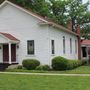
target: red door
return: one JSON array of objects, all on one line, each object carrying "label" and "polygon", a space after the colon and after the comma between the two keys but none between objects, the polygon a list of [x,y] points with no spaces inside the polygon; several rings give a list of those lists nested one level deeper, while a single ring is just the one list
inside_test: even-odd
[{"label": "red door", "polygon": [[[3,62],[9,62],[9,49],[8,45],[3,45]],[[16,62],[16,44],[11,44],[11,60],[12,62]]]},{"label": "red door", "polygon": [[3,45],[3,62],[8,62],[9,60],[9,50],[8,45]]},{"label": "red door", "polygon": [[16,44],[12,44],[11,47],[11,60],[12,62],[16,62]]}]

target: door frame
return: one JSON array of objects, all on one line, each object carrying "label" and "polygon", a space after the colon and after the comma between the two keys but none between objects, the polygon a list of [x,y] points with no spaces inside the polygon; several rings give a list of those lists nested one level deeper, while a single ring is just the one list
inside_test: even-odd
[{"label": "door frame", "polygon": [[[9,44],[2,44],[2,61],[3,61],[3,63],[9,63]],[[16,63],[16,50],[15,49],[16,49],[16,44],[11,44],[11,63]],[[13,49],[13,45],[15,45],[15,49],[14,50],[15,52],[12,53],[13,50],[12,49]],[[5,55],[4,54],[6,54],[8,60],[4,60]],[[6,45],[6,49],[7,51],[4,51],[4,45]],[[14,55],[15,54],[15,56],[13,58],[12,55]],[[15,60],[12,59],[15,58]],[[5,53],[5,52],[7,52]],[[8,53],[6,54],[6,53]],[[7,55],[8,54],[8,55]],[[6,58],[5,58],[6,59]]]}]

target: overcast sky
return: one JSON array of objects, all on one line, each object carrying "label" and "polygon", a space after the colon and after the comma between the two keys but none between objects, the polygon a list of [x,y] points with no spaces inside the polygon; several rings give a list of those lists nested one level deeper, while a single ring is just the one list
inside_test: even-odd
[{"label": "overcast sky", "polygon": [[[83,0],[83,3],[87,2],[89,0]],[[90,4],[89,6],[89,11],[90,9]]]}]

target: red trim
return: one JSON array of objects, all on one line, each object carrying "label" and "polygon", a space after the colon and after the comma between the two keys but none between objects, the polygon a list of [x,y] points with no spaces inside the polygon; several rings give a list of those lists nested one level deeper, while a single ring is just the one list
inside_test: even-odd
[{"label": "red trim", "polygon": [[19,41],[19,40],[10,34],[6,33],[4,33],[0,32],[0,34],[1,34],[7,38],[11,40],[18,41]]},{"label": "red trim", "polygon": [[81,44],[84,45],[90,45],[90,40],[81,40]]}]

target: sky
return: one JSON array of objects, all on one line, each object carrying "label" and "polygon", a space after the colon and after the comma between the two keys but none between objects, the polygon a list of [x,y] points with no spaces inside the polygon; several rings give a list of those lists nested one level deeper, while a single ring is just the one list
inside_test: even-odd
[{"label": "sky", "polygon": [[[84,4],[85,3],[90,0],[82,0]],[[89,11],[90,9],[90,4],[89,6]]]}]

